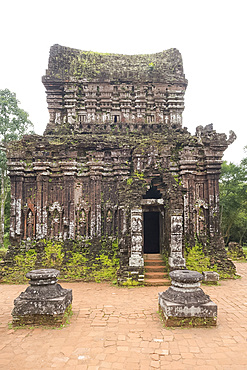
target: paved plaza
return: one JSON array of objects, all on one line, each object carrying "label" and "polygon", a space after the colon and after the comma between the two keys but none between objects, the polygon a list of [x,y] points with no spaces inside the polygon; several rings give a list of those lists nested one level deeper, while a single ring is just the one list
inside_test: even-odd
[{"label": "paved plaza", "polygon": [[25,289],[27,285],[0,285],[0,369],[49,369],[53,368],[64,369],[83,369],[87,370],[106,369],[126,369],[130,370],[161,369],[247,369],[247,263],[237,263],[237,269],[241,279],[220,282],[220,286],[202,286],[204,290],[218,306],[218,326],[211,328],[164,328],[158,313],[158,292],[164,291],[168,287],[153,287],[121,288],[105,283],[61,283],[62,287],[73,289],[73,313],[70,325],[62,329],[46,329],[38,328],[12,330],[9,326],[14,299]]}]

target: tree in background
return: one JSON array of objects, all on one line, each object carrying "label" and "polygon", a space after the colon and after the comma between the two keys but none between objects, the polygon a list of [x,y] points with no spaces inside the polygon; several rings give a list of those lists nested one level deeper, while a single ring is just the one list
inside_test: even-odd
[{"label": "tree in background", "polygon": [[8,222],[9,218],[10,189],[9,179],[7,175],[7,169],[6,146],[10,141],[20,139],[24,134],[33,133],[33,124],[28,118],[28,114],[18,106],[19,102],[16,98],[16,95],[7,89],[0,90],[0,247],[4,242],[5,227]]},{"label": "tree in background", "polygon": [[[220,206],[221,228],[226,245],[230,241],[238,242],[241,245],[247,242],[247,157],[240,162],[240,165],[236,165],[232,163],[223,162],[220,181]],[[247,152],[247,147],[244,148]]]}]

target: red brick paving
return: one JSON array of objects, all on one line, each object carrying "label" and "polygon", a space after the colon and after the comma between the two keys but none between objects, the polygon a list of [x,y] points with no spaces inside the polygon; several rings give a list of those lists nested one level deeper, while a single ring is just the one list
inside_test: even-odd
[{"label": "red brick paving", "polygon": [[156,369],[200,369],[204,370],[219,369],[247,369],[247,263],[237,263],[238,272],[243,278],[236,280],[223,281],[220,286],[202,286],[204,290],[218,306],[218,325],[214,328],[208,328],[170,329],[164,328],[157,311],[158,293],[168,288],[160,287],[120,288],[104,283],[62,283],[63,288],[73,288],[73,308],[74,314],[68,327],[61,329],[21,329],[15,330],[9,329],[8,324],[11,320],[11,311],[13,307],[13,300],[27,287],[23,285],[0,285],[0,369],[68,369],[72,370],[121,369],[135,370]]}]

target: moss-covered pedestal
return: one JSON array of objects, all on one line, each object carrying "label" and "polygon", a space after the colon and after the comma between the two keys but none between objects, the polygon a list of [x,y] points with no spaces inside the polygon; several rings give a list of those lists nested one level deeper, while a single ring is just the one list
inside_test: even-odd
[{"label": "moss-covered pedestal", "polygon": [[57,283],[57,276],[59,275],[59,271],[55,269],[41,269],[39,270],[34,270],[26,274],[26,277],[30,279],[30,286],[14,300],[14,308],[12,312],[14,326],[25,325],[46,325],[57,326],[63,324],[66,318],[66,314],[70,307],[72,302],[72,289],[63,289],[60,284]]},{"label": "moss-covered pedestal", "polygon": [[200,286],[200,281],[204,278],[198,271],[181,270],[171,271],[170,276],[172,280],[172,286],[168,288],[168,290],[162,293],[159,293],[159,310],[164,320],[166,326],[212,326],[216,325],[217,317],[217,305],[211,301],[209,296],[204,293]]}]

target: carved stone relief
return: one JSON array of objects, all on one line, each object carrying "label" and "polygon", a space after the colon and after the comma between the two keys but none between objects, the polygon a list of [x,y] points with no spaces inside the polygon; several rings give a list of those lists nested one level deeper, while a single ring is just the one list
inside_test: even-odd
[{"label": "carved stone relief", "polygon": [[142,210],[141,208],[131,209],[131,255],[129,260],[129,264],[130,266],[141,267],[144,265],[143,252],[143,238],[142,221],[143,213],[142,215]]},{"label": "carved stone relief", "polygon": [[183,258],[182,249],[183,226],[183,217],[180,215],[172,215],[171,218],[171,236],[170,249],[169,264],[171,268],[184,268],[185,266],[185,259]]}]

